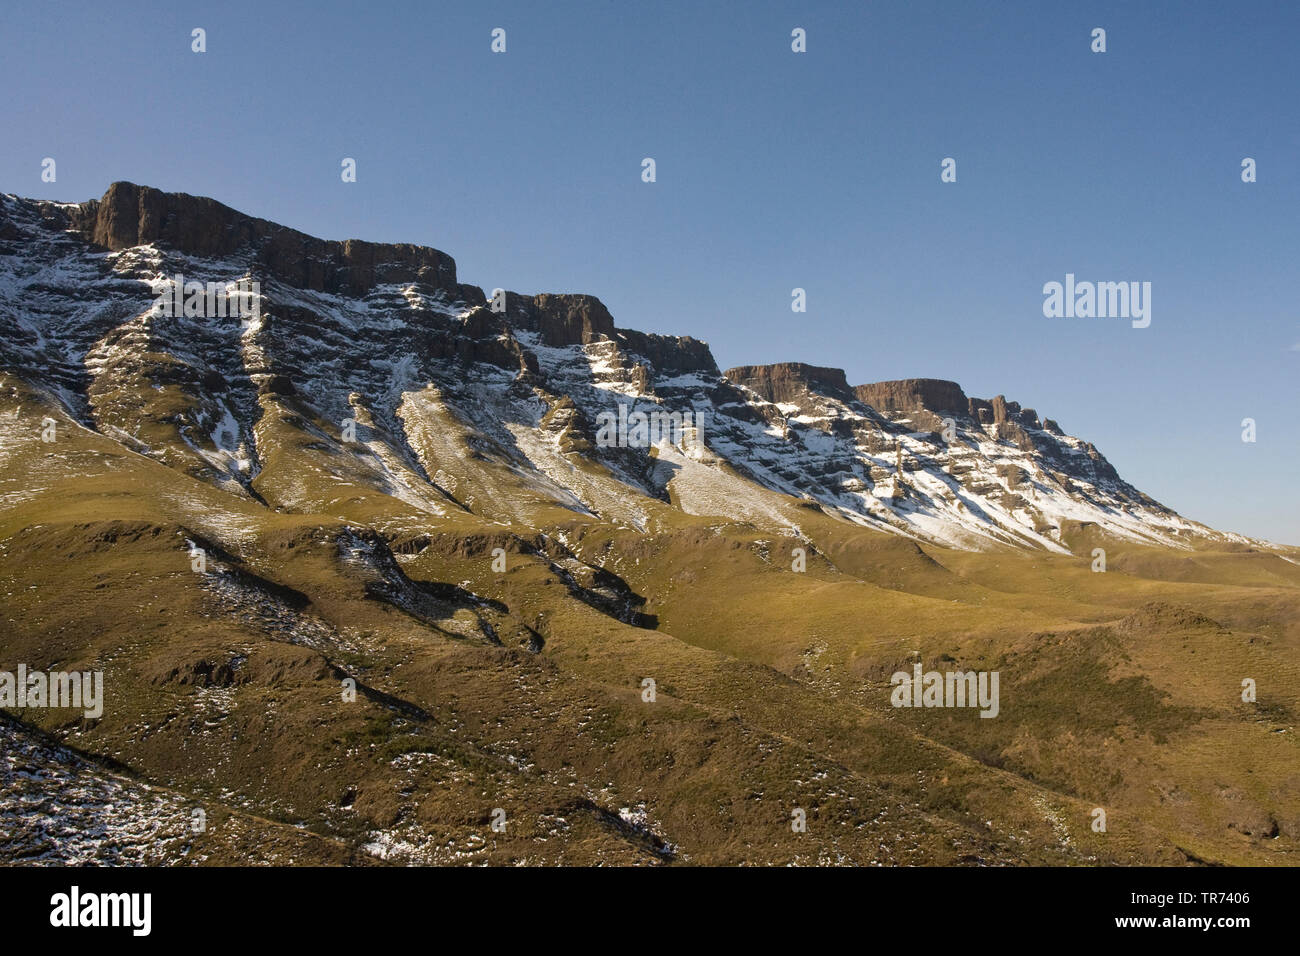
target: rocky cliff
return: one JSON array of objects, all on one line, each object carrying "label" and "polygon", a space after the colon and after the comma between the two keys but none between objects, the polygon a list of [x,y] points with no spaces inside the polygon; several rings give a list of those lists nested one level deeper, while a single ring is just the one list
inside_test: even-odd
[{"label": "rocky cliff", "polygon": [[[0,368],[47,395],[77,421],[138,452],[214,485],[282,510],[337,509],[343,486],[404,514],[405,527],[458,508],[505,521],[539,521],[554,508],[644,529],[663,523],[666,508],[798,530],[801,508],[811,501],[829,515],[892,533],[973,549],[999,544],[1067,550],[1066,529],[1088,524],[1131,540],[1178,544],[1219,534],[1175,514],[1124,482],[1096,448],[1003,396],[970,399],[954,381],[911,379],[850,386],[842,370],[787,363],[719,370],[707,345],[697,339],[622,329],[595,295],[506,293],[494,303],[476,286],[460,283],[452,257],[429,247],[318,239],[203,198],[117,182],[101,199],[73,205],[3,197],[0,213]],[[176,273],[200,282],[248,279],[260,283],[256,316],[172,316],[155,299]],[[674,416],[679,428],[670,441],[605,443],[596,424],[620,408]]]}]

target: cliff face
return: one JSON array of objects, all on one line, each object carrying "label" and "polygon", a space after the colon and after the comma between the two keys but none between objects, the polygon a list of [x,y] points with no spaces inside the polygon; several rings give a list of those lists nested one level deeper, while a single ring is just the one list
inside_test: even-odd
[{"label": "cliff face", "polygon": [[70,226],[87,240],[112,252],[155,242],[197,257],[228,258],[251,250],[254,265],[297,287],[339,294],[362,295],[381,283],[418,282],[453,294],[459,293],[453,258],[432,248],[402,244],[378,244],[354,240],[340,242],[318,239],[268,221],[244,215],[212,199],[162,191],[125,182],[111,184],[104,197],[81,204],[69,213]]},{"label": "cliff face", "polygon": [[[663,521],[662,508],[790,529],[800,522],[795,500],[857,524],[961,547],[1014,546],[1065,550],[1065,529],[1090,522],[1116,535],[1162,544],[1217,533],[1178,516],[1124,482],[1097,449],[1004,397],[969,398],[955,382],[918,378],[850,386],[843,370],[793,363],[738,367],[721,374],[707,344],[696,339],[622,329],[595,295],[507,292],[494,304],[479,287],[460,283],[452,257],[426,246],[321,240],[206,199],[118,182],[99,200],[69,206],[0,196],[0,368],[42,389],[85,426],[203,481],[285,510],[333,509],[334,498],[305,493],[315,474],[438,514],[448,502],[498,521],[530,523],[556,508],[644,529]],[[177,273],[196,281],[260,280],[260,318],[167,316],[155,305],[156,287]],[[676,416],[687,430],[656,446],[602,443],[595,424],[620,408]],[[365,455],[340,436],[344,421],[364,432]],[[325,458],[289,467],[302,451]]]},{"label": "cliff face", "polygon": [[1034,429],[1047,427],[1039,421],[1036,411],[1031,408],[1023,408],[1016,402],[1006,400],[1002,394],[989,400],[967,397],[960,385],[951,381],[932,379],[906,379],[855,386],[854,391],[857,398],[870,406],[889,413],[925,411],[937,416],[956,416],[969,418],[983,425],[1012,424]]},{"label": "cliff face", "polygon": [[[1091,443],[1066,436],[1052,419],[1040,421],[1037,412],[999,395],[989,400],[968,397],[956,382],[934,379],[902,379],[848,387],[843,370],[780,362],[769,366],[751,366],[727,370],[726,376],[736,384],[748,388],[768,401],[798,405],[801,414],[810,415],[818,407],[817,396],[864,405],[867,419],[877,415],[883,421],[934,434],[943,434],[951,422],[960,433],[986,435],[1067,476],[1066,480],[1124,485],[1115,469]],[[887,447],[891,439],[869,429],[857,436],[870,449]],[[941,466],[947,474],[964,475],[973,470],[963,463],[945,462]],[[986,487],[974,478],[960,479],[971,489]],[[876,467],[874,475],[886,475],[886,469]],[[1025,465],[1009,466],[1023,474]],[[834,426],[844,431],[843,421]]]},{"label": "cliff face", "polygon": [[539,333],[543,344],[554,347],[589,344],[602,339],[613,339],[616,332],[612,316],[602,302],[594,296],[579,294],[544,294],[528,297],[509,294],[507,298],[507,313],[511,325],[520,330]]},{"label": "cliff face", "polygon": [[925,410],[942,415],[952,414],[965,415],[971,414],[969,402],[962,388],[955,382],[933,379],[906,379],[854,386],[853,392],[859,400],[883,412],[901,412]]},{"label": "cliff face", "polygon": [[843,400],[852,400],[853,394],[842,369],[812,366],[801,363],[776,363],[769,365],[740,367],[729,369],[724,373],[729,380],[750,389],[767,401],[775,403],[792,403],[804,398],[810,393],[820,393]]},{"label": "cliff face", "polygon": [[209,198],[167,192],[127,182],[113,183],[102,198],[62,210],[47,205],[46,213],[55,219],[66,217],[66,226],[92,244],[113,252],[156,243],[192,256],[215,259],[247,257],[253,277],[273,277],[297,288],[360,297],[384,285],[411,283],[442,293],[447,299],[484,308],[467,323],[465,341],[435,343],[431,346],[440,357],[490,361],[512,368],[520,365],[518,352],[489,344],[509,327],[539,334],[541,343],[553,347],[584,345],[603,340],[620,341],[666,371],[718,373],[708,345],[696,339],[619,330],[605,305],[593,295],[544,293],[528,296],[507,292],[505,313],[492,312],[482,288],[457,282],[455,259],[439,250],[417,245],[321,240],[263,219],[248,216]]}]

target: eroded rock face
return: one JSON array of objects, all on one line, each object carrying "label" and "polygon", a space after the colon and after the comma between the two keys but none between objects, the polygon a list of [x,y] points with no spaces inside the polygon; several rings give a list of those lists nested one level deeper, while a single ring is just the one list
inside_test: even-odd
[{"label": "eroded rock face", "polygon": [[886,414],[926,411],[938,416],[967,417],[981,424],[1010,424],[1034,429],[1043,428],[1034,409],[1021,407],[1018,403],[999,395],[990,400],[968,397],[957,383],[945,380],[929,379],[906,379],[855,386],[854,392],[859,400]]},{"label": "eroded rock face", "polygon": [[853,394],[842,369],[812,366],[801,363],[778,363],[769,365],[735,367],[723,373],[729,380],[752,390],[767,401],[777,403],[796,403],[810,392],[822,394],[842,400],[852,400]]},{"label": "eroded rock face", "polygon": [[[934,379],[905,379],[856,386],[848,391],[842,370],[786,363],[731,369],[725,374],[734,384],[782,408],[787,417],[847,442],[862,455],[872,456],[866,468],[855,459],[828,455],[808,456],[797,464],[775,466],[773,470],[805,493],[824,500],[846,491],[867,493],[883,501],[914,507],[918,502],[949,501],[961,514],[972,510],[963,495],[994,503],[1009,513],[1023,515],[1037,533],[1046,530],[1059,534],[1060,522],[1045,516],[1039,488],[1084,499],[1095,489],[1114,489],[1122,498],[1148,506],[1149,499],[1123,482],[1113,467],[1092,444],[1064,435],[1055,421],[1040,422],[1037,412],[999,395],[989,400],[968,397],[956,382]],[[922,491],[917,476],[943,474],[953,493]],[[1162,514],[1173,515],[1153,502]],[[953,440],[942,437],[952,429]],[[768,414],[763,420],[777,425]]]},{"label": "eroded rock face", "polygon": [[517,309],[510,311],[510,321],[518,329],[536,332],[541,336],[542,343],[554,347],[589,344],[602,339],[612,339],[615,334],[613,318],[602,302],[594,296],[582,294],[540,294],[529,298],[517,297]]},{"label": "eroded rock face", "polygon": [[[1007,398],[972,399],[953,381],[917,378],[850,386],[843,370],[795,363],[737,367],[720,374],[707,344],[696,339],[619,329],[604,302],[591,294],[504,294],[494,302],[476,287],[458,283],[453,259],[426,247],[320,240],[201,198],[118,183],[100,200],[72,206],[0,196],[0,370],[28,377],[84,424],[195,478],[292,510],[323,507],[299,492],[295,476],[274,470],[278,447],[320,455],[341,488],[369,488],[435,515],[452,506],[513,519],[538,501],[643,527],[649,498],[692,512],[780,524],[792,521],[785,506],[801,500],[846,520],[964,547],[997,543],[1062,549],[1064,522],[1081,519],[1140,540],[1166,541],[1215,532],[1185,520],[1125,483],[1097,449]],[[160,312],[152,286],[180,271],[197,281],[229,281],[245,274],[261,280],[260,318],[177,316]],[[676,416],[704,441],[689,448],[609,447],[596,440],[599,417],[635,410]],[[340,437],[344,422],[353,422],[366,453]],[[456,463],[467,454],[482,463],[472,480]]]},{"label": "eroded rock face", "polygon": [[376,244],[358,240],[334,241],[318,239],[268,221],[244,215],[212,199],[162,191],[125,182],[111,184],[104,197],[81,204],[68,213],[69,225],[89,241],[112,251],[158,242],[194,256],[224,259],[252,249],[254,262],[271,274],[297,287],[340,294],[359,295],[385,283],[418,282],[459,296],[454,259],[438,250],[409,244]]},{"label": "eroded rock face", "polygon": [[626,350],[643,356],[649,360],[657,371],[668,376],[695,373],[717,377],[720,373],[707,343],[689,336],[675,336],[647,333],[626,329],[619,329],[616,336]]},{"label": "eroded rock face", "polygon": [[952,414],[967,415],[971,414],[967,397],[961,387],[956,382],[934,379],[905,379],[854,386],[853,392],[859,400],[881,412],[905,412],[923,409],[936,414]]}]

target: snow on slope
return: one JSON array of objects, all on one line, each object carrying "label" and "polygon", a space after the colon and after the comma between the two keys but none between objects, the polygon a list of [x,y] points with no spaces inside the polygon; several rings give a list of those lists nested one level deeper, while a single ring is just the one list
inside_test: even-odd
[{"label": "snow on slope", "polygon": [[[0,325],[0,364],[54,394],[77,419],[133,449],[232,492],[256,497],[258,488],[291,510],[325,510],[367,488],[434,520],[458,508],[506,523],[536,524],[559,509],[645,530],[668,508],[789,529],[797,528],[799,498],[856,524],[966,549],[1008,545],[1064,552],[1067,523],[1092,524],[1127,541],[1185,547],[1196,537],[1246,543],[1184,519],[1097,466],[1095,449],[1078,439],[1027,425],[1025,442],[1010,441],[992,425],[963,417],[949,440],[897,413],[888,414],[815,385],[777,404],[687,354],[680,341],[628,333],[550,336],[419,282],[377,282],[358,295],[324,292],[263,275],[257,317],[165,317],[153,300],[170,276],[221,282],[260,277],[253,252],[210,260],[153,244],[106,253],[51,225],[51,205],[5,196],[0,203]],[[620,407],[688,413],[701,424],[702,439],[638,448],[597,448],[595,422]],[[262,469],[293,437],[299,448],[270,475]],[[653,348],[663,369],[636,349]]]}]

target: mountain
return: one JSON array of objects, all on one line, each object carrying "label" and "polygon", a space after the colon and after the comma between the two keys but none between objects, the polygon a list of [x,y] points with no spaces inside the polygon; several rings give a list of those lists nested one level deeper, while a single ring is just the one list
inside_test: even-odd
[{"label": "mountain", "polygon": [[[287,447],[310,445],[315,469],[358,494],[397,499],[403,512],[440,514],[458,508],[506,522],[533,523],[554,507],[647,530],[662,524],[665,505],[696,515],[765,520],[798,535],[802,504],[871,528],[973,550],[1001,544],[1066,552],[1082,527],[1123,540],[1188,547],[1197,540],[1250,543],[1182,518],[1123,481],[1096,448],[1014,402],[968,398],[956,383],[922,379],[849,386],[842,371],[790,363],[719,371],[704,342],[619,328],[595,296],[504,293],[494,310],[480,288],[459,283],[452,258],[417,246],[321,241],[203,199],[118,182],[99,200],[72,206],[5,198],[0,236],[12,252],[0,280],[4,343],[0,358],[9,368],[44,370],[30,380],[80,423],[199,479],[286,509],[337,512],[337,487],[308,485],[278,464]],[[257,280],[260,289],[257,321],[164,314],[153,299],[176,274],[200,283]],[[689,449],[679,433],[660,448],[600,447],[596,422],[619,407],[686,416],[702,425]],[[358,423],[358,446],[350,452],[339,439],[345,420]]]},{"label": "mountain", "polygon": [[[1300,553],[1185,520],[1125,482],[1094,446],[1005,397],[971,398],[953,381],[910,379],[851,386],[841,370],[787,363],[720,370],[703,341],[621,328],[594,295],[491,292],[460,282],[452,257],[422,246],[320,240],[205,199],[116,182],[101,199],[74,205],[0,196],[0,818],[0,860],[130,863],[596,863],[1155,864],[1295,862],[1300,845],[1294,726],[1300,683]],[[1000,705],[985,710],[898,707],[894,677],[923,669],[1000,675]],[[103,714],[4,701],[4,674],[26,671],[103,673]],[[185,829],[193,809],[205,811],[207,829]]]}]

